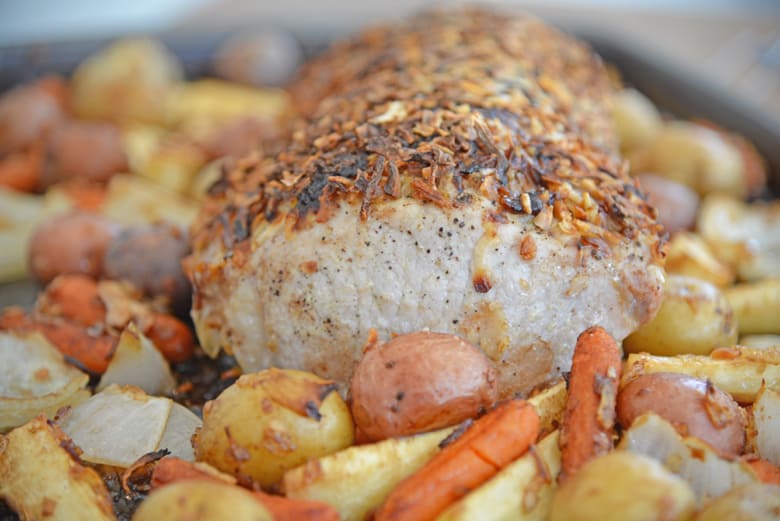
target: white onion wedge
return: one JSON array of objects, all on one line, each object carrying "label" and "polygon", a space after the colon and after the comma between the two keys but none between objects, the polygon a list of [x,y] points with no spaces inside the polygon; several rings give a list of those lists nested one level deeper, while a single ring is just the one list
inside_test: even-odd
[{"label": "white onion wedge", "polygon": [[140,332],[132,322],[121,334],[116,350],[106,371],[102,376],[97,389],[102,390],[113,384],[135,386],[152,395],[168,394],[176,384],[167,362],[151,341]]},{"label": "white onion wedge", "polygon": [[88,376],[65,362],[61,353],[39,334],[20,336],[9,333],[0,333],[0,432],[23,424],[42,413],[50,417],[61,407],[78,403],[88,397],[89,393],[85,388],[88,382]]},{"label": "white onion wedge", "polygon": [[755,447],[760,457],[776,465],[780,465],[780,392],[762,386],[758,394],[752,410],[756,432]]},{"label": "white onion wedge", "polygon": [[138,388],[128,387],[122,388],[112,385],[67,413],[59,420],[63,430],[83,452],[82,457],[85,461],[121,467],[128,467],[143,455],[158,449],[168,421],[173,402],[166,398],[150,397]]},{"label": "white onion wedge", "polygon": [[191,439],[197,429],[202,427],[202,420],[196,415],[184,406],[177,403],[173,403],[165,430],[159,444],[159,449],[166,449],[170,451],[170,455],[189,461],[195,461],[194,451],[192,446]]},{"label": "white onion wedge", "polygon": [[625,432],[618,448],[645,455],[655,459],[662,463],[671,471],[686,480],[694,491],[697,501],[700,506],[710,500],[719,497],[735,487],[755,482],[757,478],[746,463],[739,461],[730,461],[720,458],[711,447],[701,440],[691,437],[682,438],[672,426],[658,415],[648,413],[636,419],[629,430]]}]

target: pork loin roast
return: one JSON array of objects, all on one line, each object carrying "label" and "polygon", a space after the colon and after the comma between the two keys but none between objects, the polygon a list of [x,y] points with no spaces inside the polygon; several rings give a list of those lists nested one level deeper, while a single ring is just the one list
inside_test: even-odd
[{"label": "pork loin roast", "polygon": [[607,106],[612,87],[604,66],[587,46],[529,17],[474,11],[425,13],[404,24],[370,30],[353,40],[336,45],[305,67],[291,92],[302,115],[280,153],[248,156],[214,185],[193,231],[194,251],[186,265],[195,289],[192,314],[202,346],[211,353],[229,349],[247,372],[270,366],[305,369],[347,383],[371,327],[382,337],[423,329],[460,334],[482,349],[498,366],[502,396],[524,391],[568,369],[577,334],[591,325],[602,325],[619,341],[651,317],[659,305],[663,280],[661,231],[650,208],[619,157]]}]

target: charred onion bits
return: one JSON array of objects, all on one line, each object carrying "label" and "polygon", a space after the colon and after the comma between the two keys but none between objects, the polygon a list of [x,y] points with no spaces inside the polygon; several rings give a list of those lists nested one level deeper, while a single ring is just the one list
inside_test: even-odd
[{"label": "charred onion bits", "polygon": [[371,441],[414,434],[452,425],[476,416],[482,411],[492,407],[498,396],[496,371],[491,361],[478,349],[455,335],[422,331],[398,336],[382,345],[369,344],[354,373],[350,389],[353,419],[361,436]]},{"label": "charred onion bits", "polygon": [[336,390],[336,384],[301,371],[270,369],[253,374],[244,375],[212,401],[206,403],[203,410],[203,428],[194,438],[196,459],[206,462],[244,482],[255,482],[265,487],[273,485],[279,481],[285,471],[310,459],[326,455],[350,446],[354,439],[354,428],[348,407]]},{"label": "charred onion bits", "polygon": [[733,458],[741,454],[745,444],[745,419],[741,409],[731,396],[716,387],[710,382],[678,373],[653,373],[640,376],[632,380],[622,387],[618,395],[617,406],[618,421],[627,430],[636,418],[648,412],[656,413],[674,426],[681,436],[693,436],[701,439],[711,445],[721,456]]},{"label": "charred onion bits", "polygon": [[301,368],[343,383],[348,382],[369,329],[375,327],[380,338],[423,329],[459,334],[484,351],[498,368],[500,396],[523,392],[569,369],[575,338],[584,329],[599,322],[618,342],[655,313],[661,293],[663,245],[653,211],[619,158],[607,102],[613,90],[603,64],[587,46],[529,17],[477,10],[427,13],[399,25],[379,28],[333,48],[306,66],[292,88],[295,106],[302,111],[285,149],[276,155],[246,157],[216,182],[193,230],[193,253],[186,266],[194,287],[193,317],[203,347],[212,355],[222,348],[233,351],[245,372],[272,366]]}]

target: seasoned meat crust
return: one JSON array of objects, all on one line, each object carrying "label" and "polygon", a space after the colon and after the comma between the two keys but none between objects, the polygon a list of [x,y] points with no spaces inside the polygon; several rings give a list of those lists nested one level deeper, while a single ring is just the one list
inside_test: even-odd
[{"label": "seasoned meat crust", "polygon": [[287,144],[279,153],[247,157],[215,184],[193,231],[194,251],[186,266],[195,290],[192,315],[202,344],[212,354],[222,348],[232,351],[246,371],[271,365],[302,368],[346,383],[371,327],[384,337],[425,328],[463,335],[482,348],[498,366],[502,393],[522,392],[568,369],[577,334],[591,325],[602,325],[619,340],[655,314],[663,280],[661,227],[618,156],[606,105],[612,88],[601,61],[584,45],[529,17],[473,10],[424,14],[405,24],[374,29],[335,47],[306,66],[292,90],[300,113]]}]

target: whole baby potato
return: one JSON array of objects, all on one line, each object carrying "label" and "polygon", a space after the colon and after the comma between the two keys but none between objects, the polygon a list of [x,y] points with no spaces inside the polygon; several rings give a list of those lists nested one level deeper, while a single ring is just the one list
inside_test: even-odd
[{"label": "whole baby potato", "polygon": [[351,445],[354,438],[354,428],[347,405],[336,391],[336,385],[309,373],[293,370],[272,369],[244,375],[212,401],[206,403],[203,412],[203,427],[193,440],[197,460],[206,462],[223,471],[241,478],[250,478],[263,486],[269,486],[279,481],[285,471],[309,460],[335,452]]},{"label": "whole baby potato", "polygon": [[127,280],[150,296],[165,296],[173,308],[178,312],[188,312],[191,292],[190,284],[183,271],[181,261],[190,251],[187,233],[177,226],[167,223],[158,223],[149,225],[128,228],[122,231],[109,242],[104,261],[104,273],[106,277],[118,280]]},{"label": "whole baby potato", "polygon": [[193,479],[172,483],[155,490],[142,502],[132,518],[133,521],[221,521],[225,520],[238,521],[272,521],[273,517],[263,505],[246,490],[234,485],[220,483],[214,480],[201,480]]},{"label": "whole baby potato", "polygon": [[710,283],[697,278],[677,275],[668,275],[665,286],[662,303],[655,317],[626,338],[623,343],[624,350],[632,353],[645,352],[657,355],[672,356],[680,354],[691,354],[708,355],[715,347],[732,346],[737,341],[737,323],[734,312],[721,291]]},{"label": "whole baby potato", "polygon": [[620,389],[617,400],[617,418],[624,429],[628,429],[637,417],[649,412],[653,412],[668,421],[683,436],[694,436],[708,443],[722,456],[730,458],[741,454],[745,443],[745,419],[741,409],[731,396],[707,381],[677,373],[651,373],[642,375],[632,380]]},{"label": "whole baby potato", "polygon": [[120,226],[95,213],[83,212],[75,212],[66,215],[54,217],[38,226],[31,238],[28,251],[28,263],[32,276],[42,284],[46,284],[60,274],[82,274],[97,278],[102,273],[104,255],[109,242],[120,231]]},{"label": "whole baby potato", "polygon": [[695,191],[685,185],[658,175],[650,173],[643,173],[636,176],[642,188],[648,196],[648,202],[658,210],[658,220],[670,234],[692,228],[696,221],[699,202],[699,196]]},{"label": "whole baby potato", "polygon": [[71,104],[76,115],[81,118],[109,120],[126,123],[134,122],[162,123],[164,119],[166,100],[173,85],[183,78],[182,64],[159,42],[152,39],[139,38],[120,40],[82,61],[74,72],[71,81]]},{"label": "whole baby potato", "polygon": [[106,182],[114,175],[128,170],[128,164],[120,133],[116,126],[106,123],[79,121],[71,121],[60,125],[51,133],[47,153],[47,162],[44,173],[44,180],[46,184],[69,180],[79,180],[100,183]]},{"label": "whole baby potato", "polygon": [[689,519],[695,509],[695,497],[689,485],[681,478],[668,471],[662,464],[646,456],[618,450],[592,460],[584,466],[572,477],[563,483],[552,500],[549,521],[582,521],[683,521]]},{"label": "whole baby potato", "polygon": [[770,521],[777,520],[780,515],[780,486],[774,484],[754,483],[735,488],[705,505],[695,517],[693,521]]},{"label": "whole baby potato", "polygon": [[418,433],[456,424],[477,415],[480,411],[490,408],[497,400],[498,392],[496,369],[482,351],[455,335],[422,331],[398,336],[386,343],[368,349],[359,362],[353,375],[350,391],[353,417],[360,434],[373,441]]}]

